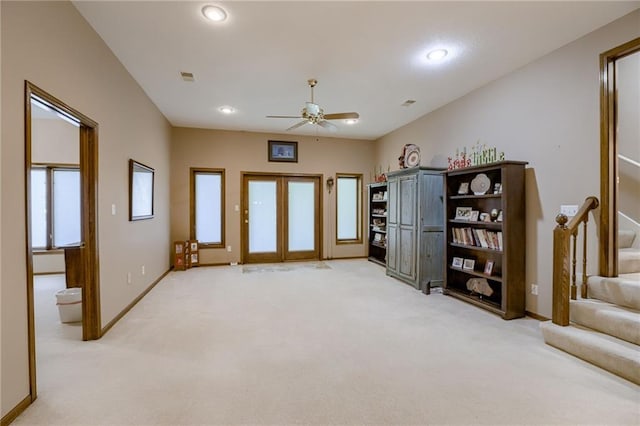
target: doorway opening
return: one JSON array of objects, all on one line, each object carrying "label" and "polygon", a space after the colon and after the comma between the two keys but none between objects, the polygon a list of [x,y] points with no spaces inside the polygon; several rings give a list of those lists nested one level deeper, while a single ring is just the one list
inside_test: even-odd
[{"label": "doorway opening", "polygon": [[322,194],[321,190],[322,175],[242,173],[242,213],[241,217],[242,249],[242,263],[265,263],[307,260],[319,260],[322,252],[321,236],[322,232]]},{"label": "doorway opening", "polygon": [[[36,328],[34,274],[34,251],[60,256],[66,252],[72,252],[72,267],[66,267],[66,287],[81,287],[82,340],[94,340],[101,337],[101,328],[99,294],[99,273],[97,229],[98,124],[89,118],[30,82],[25,80],[25,180],[27,287],[30,393],[31,402],[37,398],[36,364]],[[56,141],[52,139],[52,134],[63,134],[62,138],[72,138],[76,140],[65,142],[66,155],[53,147]],[[48,126],[41,121],[45,118],[55,117],[56,121],[44,132],[42,126]],[[55,133],[52,126],[61,127]]]}]

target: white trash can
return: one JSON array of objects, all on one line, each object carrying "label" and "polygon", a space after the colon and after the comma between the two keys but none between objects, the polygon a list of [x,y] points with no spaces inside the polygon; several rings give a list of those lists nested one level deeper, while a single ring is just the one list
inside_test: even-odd
[{"label": "white trash can", "polygon": [[78,322],[82,321],[82,288],[77,287],[61,290],[56,293],[57,304],[59,312],[60,319],[62,323]]}]

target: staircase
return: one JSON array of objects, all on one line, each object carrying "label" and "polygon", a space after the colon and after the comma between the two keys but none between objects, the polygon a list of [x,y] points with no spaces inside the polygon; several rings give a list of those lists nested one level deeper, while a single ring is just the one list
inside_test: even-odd
[{"label": "staircase", "polygon": [[640,250],[632,247],[633,237],[624,239],[621,231],[619,239],[619,270],[625,272],[614,278],[595,276],[589,277],[587,281],[587,298],[577,298],[569,302],[570,326],[561,326],[548,321],[540,324],[545,343],[560,349],[622,377],[640,386]]},{"label": "staircase", "polygon": [[622,276],[615,278],[608,278],[595,276],[588,279],[588,287],[589,299],[570,300],[570,315],[571,325],[565,327],[556,325],[549,321],[540,324],[545,342],[551,345],[640,385],[640,274],[630,274],[630,276]]}]

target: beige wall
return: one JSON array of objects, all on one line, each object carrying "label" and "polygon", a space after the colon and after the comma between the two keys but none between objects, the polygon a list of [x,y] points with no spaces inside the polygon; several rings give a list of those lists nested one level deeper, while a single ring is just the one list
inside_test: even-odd
[{"label": "beige wall", "polygon": [[34,253],[33,258],[33,274],[59,273],[65,273],[65,267],[64,254],[56,252],[42,252],[40,253]]},{"label": "beige wall", "polygon": [[[201,252],[201,263],[227,263],[240,261],[240,212],[235,211],[235,205],[241,205],[241,172],[264,172],[322,174],[325,182],[328,177],[340,173],[362,173],[364,184],[369,183],[373,165],[374,150],[372,141],[320,137],[300,136],[183,128],[173,128],[171,162],[171,235],[173,240],[183,240],[189,238],[189,167],[225,168],[226,186],[225,215],[226,245],[232,245],[232,253],[222,249],[208,249]],[[323,183],[323,230],[323,258],[366,256],[365,237],[362,244],[335,245],[335,189],[330,195]],[[276,140],[298,141],[298,163],[279,163],[267,161],[267,144],[269,139]]]},{"label": "beige wall", "polygon": [[[616,111],[618,115],[617,126],[617,145],[619,154],[639,164],[640,161],[640,51],[617,61],[617,70],[616,81],[618,97],[618,107]],[[619,160],[619,180],[618,211],[622,213],[636,222],[640,224],[640,167],[627,161]],[[622,230],[622,225],[626,222],[619,222],[619,226]]]},{"label": "beige wall", "polygon": [[[630,14],[578,40],[383,137],[377,143],[377,162],[394,168],[402,145],[406,143],[415,143],[421,147],[423,164],[446,165],[446,158],[455,154],[456,147],[470,147],[479,140],[506,153],[506,159],[529,161],[526,176],[526,234],[527,260],[526,264],[527,310],[547,317],[551,317],[552,287],[552,233],[561,204],[581,204],[588,195],[599,195],[599,53],[640,36],[640,9]],[[597,266],[594,224],[591,219],[590,271],[595,273]],[[530,295],[531,283],[539,283],[539,296]]]},{"label": "beige wall", "polygon": [[[1,186],[2,217],[1,264],[2,331],[1,352],[2,365],[1,412],[3,416],[29,394],[27,322],[24,157],[24,81],[28,80],[99,123],[99,149],[98,216],[102,325],[106,324],[166,270],[169,265],[169,169],[170,127],[164,118],[99,37],[69,2],[17,2],[1,1],[2,60],[2,103]],[[156,168],[155,204],[156,216],[152,221],[128,222],[128,158],[133,158]],[[133,274],[133,284],[126,284],[126,272]],[[111,216],[111,204],[116,204],[117,215]],[[146,276],[141,275],[141,265],[146,266]]]},{"label": "beige wall", "polygon": [[79,128],[71,124],[64,120],[59,118],[55,119],[32,119],[32,152],[31,159],[33,163],[66,164],[79,164]]}]

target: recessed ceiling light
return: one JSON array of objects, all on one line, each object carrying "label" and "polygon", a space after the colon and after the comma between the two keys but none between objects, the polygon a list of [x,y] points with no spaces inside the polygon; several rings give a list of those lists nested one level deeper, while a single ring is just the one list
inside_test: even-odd
[{"label": "recessed ceiling light", "polygon": [[437,49],[430,51],[427,55],[427,59],[431,61],[438,61],[443,59],[448,55],[448,51],[444,49]]},{"label": "recessed ceiling light", "polygon": [[218,108],[219,111],[225,114],[231,114],[235,112],[236,111],[233,107],[229,106],[220,106],[222,107]]},{"label": "recessed ceiling light", "polygon": [[345,124],[352,125],[356,124],[358,121],[358,119],[345,119],[344,122]]},{"label": "recessed ceiling light", "polygon": [[202,12],[205,17],[210,20],[215,22],[219,22],[223,21],[227,18],[227,14],[225,10],[220,7],[211,5],[207,5],[202,8]]}]

